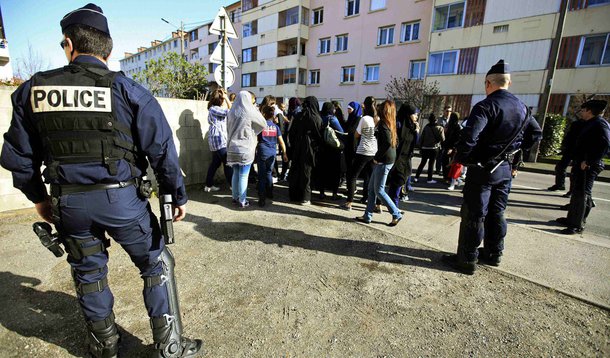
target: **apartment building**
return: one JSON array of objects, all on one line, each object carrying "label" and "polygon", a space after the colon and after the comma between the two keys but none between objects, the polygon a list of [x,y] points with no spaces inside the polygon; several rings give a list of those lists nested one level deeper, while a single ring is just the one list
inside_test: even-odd
[{"label": "apartment building", "polygon": [[146,69],[146,62],[153,59],[159,59],[166,53],[170,52],[179,53],[184,52],[188,45],[187,32],[175,31],[177,32],[172,32],[171,38],[163,41],[155,40],[151,42],[151,47],[142,47],[138,48],[136,53],[125,53],[123,59],[119,60],[121,70],[130,78],[134,78],[134,75]]},{"label": "apartment building", "polygon": [[336,100],[344,107],[351,101],[363,101],[366,96],[373,96],[379,99],[386,99],[385,87],[392,77],[424,78],[429,36],[430,21],[432,6],[432,0],[340,0],[336,1],[320,0],[311,0],[311,14],[309,36],[310,40],[306,50],[308,63],[307,94],[316,96],[320,102]]},{"label": "apartment building", "polygon": [[279,98],[279,101],[286,101],[291,97],[303,97],[307,96],[306,81],[308,62],[305,50],[308,45],[309,33],[310,0],[243,0],[242,4],[241,75],[241,87],[254,93],[260,101],[263,96],[271,94]]},{"label": "apartment building", "polygon": [[0,8],[0,80],[12,80],[13,76],[12,64],[10,60],[9,48],[4,29],[2,14]]},{"label": "apartment building", "polygon": [[[217,85],[214,76],[214,71],[219,65],[209,61],[210,57],[220,40],[220,35],[210,34],[209,29],[212,24],[212,20],[193,29],[188,32],[188,45],[185,54],[191,63],[199,63],[207,67],[208,73],[207,79],[210,86],[213,87]],[[225,8],[238,35],[241,37],[242,30],[241,13],[241,2],[238,1],[234,3],[225,7]],[[241,67],[237,68],[232,68],[235,74],[235,83],[227,89],[231,92],[237,92],[241,90]],[[229,41],[241,65],[241,38],[235,39],[230,38]]]},{"label": "apartment building", "polygon": [[[554,62],[551,51],[553,41],[557,41],[556,36],[563,0],[532,1],[528,0],[470,0],[466,1],[444,0],[434,0],[429,52],[426,73],[426,82],[438,81],[442,96],[446,96],[446,102],[463,115],[467,115],[473,105],[485,97],[484,86],[484,77],[489,68],[501,58],[510,64],[512,74],[512,92],[536,112],[540,104],[540,99],[548,80],[549,68]],[[570,0],[570,12],[566,15],[561,55],[553,83],[550,112],[564,113],[571,93],[610,93],[610,84],[602,78],[610,78],[604,51],[608,40],[610,7],[606,6],[610,0]]]}]

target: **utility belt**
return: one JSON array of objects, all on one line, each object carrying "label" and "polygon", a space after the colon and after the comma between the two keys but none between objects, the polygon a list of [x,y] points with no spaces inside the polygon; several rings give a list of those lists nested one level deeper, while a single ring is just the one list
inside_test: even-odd
[{"label": "utility belt", "polygon": [[152,185],[150,181],[139,178],[135,178],[130,180],[117,183],[82,184],[51,184],[51,197],[57,198],[63,195],[88,192],[92,191],[101,190],[125,188],[130,186],[135,185],[138,190],[138,194],[143,198],[150,198],[152,193]]},{"label": "utility belt", "polygon": [[476,163],[468,162],[463,165],[470,166],[474,166],[482,169],[490,173],[494,173],[505,161],[508,165],[512,165],[515,156],[516,152],[506,153],[485,162],[474,162]]}]

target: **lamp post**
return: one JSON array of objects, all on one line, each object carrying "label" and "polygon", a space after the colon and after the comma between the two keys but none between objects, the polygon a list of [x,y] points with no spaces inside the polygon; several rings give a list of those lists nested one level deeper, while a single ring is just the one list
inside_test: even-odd
[{"label": "lamp post", "polygon": [[170,25],[179,30],[180,42],[180,52],[181,56],[184,56],[184,41],[183,37],[184,31],[184,24],[182,20],[180,23],[180,27],[177,26],[171,23],[165,19],[163,18],[161,18],[162,21]]}]

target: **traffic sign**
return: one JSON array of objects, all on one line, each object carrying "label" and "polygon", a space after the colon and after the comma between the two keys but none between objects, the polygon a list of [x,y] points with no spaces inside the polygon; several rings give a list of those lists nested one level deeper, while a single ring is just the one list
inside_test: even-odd
[{"label": "traffic sign", "polygon": [[[233,85],[235,80],[235,76],[234,72],[231,67],[226,67],[225,80],[225,84],[224,88],[227,88]],[[214,73],[214,77],[217,83],[222,85],[222,66],[218,66],[215,70]]]},{"label": "traffic sign", "polygon": [[222,46],[225,46],[225,56],[226,66],[236,67],[240,66],[239,65],[237,58],[234,51],[229,43],[220,41],[214,50],[210,58],[210,62],[220,64],[222,64]]},{"label": "traffic sign", "polygon": [[[224,30],[227,37],[238,38],[238,36],[235,28],[231,22],[229,16],[226,11],[224,7],[221,7],[216,17],[210,27],[209,30],[210,33],[218,35],[222,35],[222,31]],[[222,18],[224,18],[224,25],[222,19]]]}]

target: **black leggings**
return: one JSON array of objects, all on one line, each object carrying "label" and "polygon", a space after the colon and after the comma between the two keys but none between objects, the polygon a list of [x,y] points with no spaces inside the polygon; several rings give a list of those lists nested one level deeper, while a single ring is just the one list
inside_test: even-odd
[{"label": "black leggings", "polygon": [[417,170],[416,174],[416,178],[419,178],[427,162],[429,161],[428,172],[428,180],[432,180],[433,172],[434,168],[434,164],[439,151],[439,149],[421,149],[421,158],[422,156],[421,162]]},{"label": "black leggings", "polygon": [[356,188],[356,182],[361,172],[366,168],[364,182],[364,197],[368,197],[368,184],[370,176],[370,172],[369,168],[372,163],[374,156],[366,156],[359,154],[355,154],[353,162],[351,166],[351,170],[347,173],[347,187],[348,191],[347,196],[347,202],[353,202],[353,199]]}]

